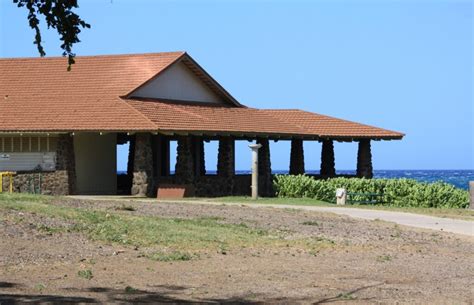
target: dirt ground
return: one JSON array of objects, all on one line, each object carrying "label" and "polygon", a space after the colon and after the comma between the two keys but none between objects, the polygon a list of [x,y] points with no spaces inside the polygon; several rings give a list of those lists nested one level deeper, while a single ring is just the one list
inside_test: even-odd
[{"label": "dirt ground", "polygon": [[[460,235],[408,228],[381,221],[364,221],[331,214],[267,208],[257,209],[233,206],[214,206],[193,204],[90,201],[60,199],[53,204],[88,209],[113,210],[125,204],[134,206],[135,211],[119,211],[128,214],[178,218],[217,217],[227,223],[244,223],[251,227],[284,231],[295,237],[315,236],[334,242],[334,246],[312,253],[290,247],[282,249],[251,247],[222,252],[212,250],[190,261],[156,262],[140,255],[141,249],[92,241],[79,233],[47,232],[38,229],[41,225],[50,226],[60,221],[36,214],[13,211],[0,211],[0,304],[41,303],[239,303],[322,304],[326,303],[383,304],[472,304],[474,299],[474,239]],[[90,280],[78,275],[78,270],[91,269],[93,276]],[[23,218],[22,222],[15,221],[19,216]]]}]

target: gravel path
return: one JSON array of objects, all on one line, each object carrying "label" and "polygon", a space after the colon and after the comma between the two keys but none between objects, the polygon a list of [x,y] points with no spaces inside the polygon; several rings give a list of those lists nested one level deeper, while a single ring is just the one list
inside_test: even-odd
[{"label": "gravel path", "polygon": [[[469,221],[456,219],[436,217],[411,213],[363,209],[343,207],[328,207],[306,206],[261,204],[243,204],[244,206],[253,207],[268,207],[286,209],[295,209],[308,211],[327,212],[363,219],[372,220],[381,220],[396,223],[400,225],[446,232],[474,236],[474,221]],[[207,202],[205,204],[211,204],[213,203]]]}]

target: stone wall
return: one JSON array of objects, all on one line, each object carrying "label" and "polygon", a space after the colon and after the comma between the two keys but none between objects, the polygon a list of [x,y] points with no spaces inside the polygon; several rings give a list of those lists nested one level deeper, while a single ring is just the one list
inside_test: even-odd
[{"label": "stone wall", "polygon": [[[195,195],[198,197],[218,197],[235,195],[233,196],[250,196],[251,190],[250,188],[251,184],[251,175],[236,175],[233,179],[233,189],[231,193],[229,191],[227,180],[217,175],[207,175],[205,176],[196,177],[194,182],[195,190]],[[174,184],[178,185],[181,184],[179,177],[174,176],[162,176],[157,178],[158,187],[160,183],[165,185]]]},{"label": "stone wall", "polygon": [[[68,135],[60,135],[58,138],[56,152],[56,170],[51,172],[33,171],[17,172],[13,180],[13,186],[14,192],[23,192],[35,193],[39,192],[43,194],[56,195],[69,195],[75,193],[76,180],[75,171],[75,163],[73,138]],[[3,178],[3,191],[8,191],[9,185],[9,178]]]},{"label": "stone wall", "polygon": [[[19,172],[14,176],[13,185],[13,191],[17,193],[38,193],[52,195],[67,195],[71,194],[69,191],[69,186],[67,182],[69,178],[65,171],[54,171],[52,172]],[[9,183],[9,178],[5,177],[3,179],[3,191],[8,193]]]}]

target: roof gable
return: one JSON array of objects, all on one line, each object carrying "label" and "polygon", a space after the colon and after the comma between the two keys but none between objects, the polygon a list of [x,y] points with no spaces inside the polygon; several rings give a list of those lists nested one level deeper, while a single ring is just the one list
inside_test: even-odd
[{"label": "roof gable", "polygon": [[[190,56],[185,52],[181,57],[171,64],[157,73],[152,77],[126,95],[127,98],[139,97],[142,98],[158,98],[170,100],[215,103],[220,103],[240,107],[246,107],[241,104],[233,97],[214,79]],[[190,88],[186,89],[180,88],[180,84],[172,82],[178,79],[189,83],[185,85],[190,85],[195,92],[191,92]]]},{"label": "roof gable", "polygon": [[135,97],[159,99],[175,100],[195,102],[201,102],[220,104],[224,102],[224,99],[215,92],[200,78],[191,71],[183,62],[180,61],[173,64],[145,84],[134,91],[131,96]]}]

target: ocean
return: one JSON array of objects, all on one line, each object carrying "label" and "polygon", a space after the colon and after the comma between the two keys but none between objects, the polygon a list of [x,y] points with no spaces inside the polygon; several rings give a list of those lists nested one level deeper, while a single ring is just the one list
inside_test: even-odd
[{"label": "ocean", "polygon": [[[459,188],[468,189],[469,181],[474,181],[474,170],[374,170],[374,178],[404,178],[413,179],[424,182],[431,182],[440,181],[449,183]],[[355,174],[355,170],[338,170],[337,174]],[[286,174],[289,172],[282,170],[274,170],[273,174]],[[250,171],[246,171],[236,170],[237,174],[250,174]],[[308,174],[318,174],[320,171],[310,170],[309,169]],[[215,174],[216,171],[208,170],[208,174]],[[118,171],[119,174],[126,173],[122,171]]]}]

